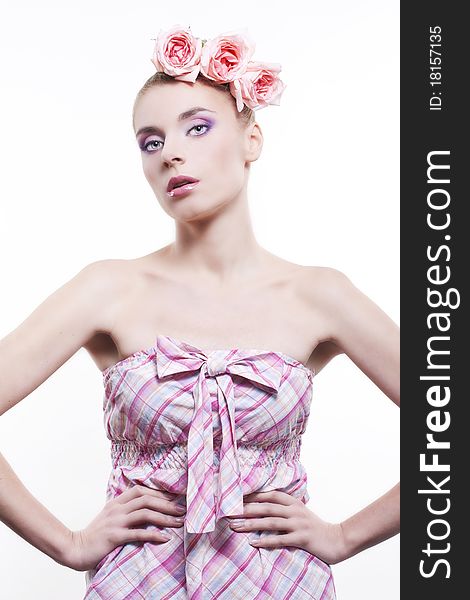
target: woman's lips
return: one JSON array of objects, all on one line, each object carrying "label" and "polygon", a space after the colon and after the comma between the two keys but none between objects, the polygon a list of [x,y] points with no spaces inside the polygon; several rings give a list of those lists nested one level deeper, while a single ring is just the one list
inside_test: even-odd
[{"label": "woman's lips", "polygon": [[193,189],[198,185],[199,181],[195,181],[185,184],[185,185],[173,188],[171,191],[167,192],[167,195],[171,197],[178,197],[184,195],[189,192]]}]

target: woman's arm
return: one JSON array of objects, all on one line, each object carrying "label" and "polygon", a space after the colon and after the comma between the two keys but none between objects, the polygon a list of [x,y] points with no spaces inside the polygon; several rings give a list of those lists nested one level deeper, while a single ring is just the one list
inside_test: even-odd
[{"label": "woman's arm", "polygon": [[397,534],[400,527],[400,515],[399,511],[400,501],[400,483],[397,483],[393,488],[369,505],[340,524],[341,532],[341,546],[338,553],[338,562],[346,559]]},{"label": "woman's arm", "polygon": [[[314,280],[317,290],[315,297],[323,317],[327,320],[332,342],[356,364],[370,380],[374,382],[396,405],[400,406],[400,330],[394,321],[375,303],[355,286],[345,274],[335,269],[324,268],[320,283],[318,279]],[[321,293],[317,292],[321,287]]]},{"label": "woman's arm", "polygon": [[36,498],[30,492],[21,481],[0,452],[0,520],[13,531],[24,539],[60,564],[67,566],[68,547],[71,543],[71,531],[59,520]]},{"label": "woman's arm", "polygon": [[[104,270],[104,260],[89,265],[40,304],[27,319],[0,341],[0,416],[17,404],[46,380],[77,351],[103,326],[106,310],[99,307],[106,306],[106,290],[109,285]],[[0,452],[0,520],[31,544],[61,564],[66,564],[67,550],[70,543],[70,530],[50,513],[25,487]]]},{"label": "woman's arm", "polygon": [[[399,328],[389,316],[353,284],[346,275],[336,269],[324,269],[322,286],[322,312],[329,322],[329,328],[332,333],[331,339],[364,373],[372,381],[398,406],[400,405],[400,341]],[[400,524],[399,510],[400,504],[400,486],[398,482],[393,488],[369,505],[340,524],[341,542],[338,560],[343,560],[398,533]]]}]

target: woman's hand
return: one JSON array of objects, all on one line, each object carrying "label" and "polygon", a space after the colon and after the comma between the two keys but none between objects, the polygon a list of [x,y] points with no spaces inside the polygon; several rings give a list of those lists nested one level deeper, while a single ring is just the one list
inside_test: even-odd
[{"label": "woman's hand", "polygon": [[176,515],[182,517],[186,511],[184,506],[181,510],[175,502],[176,495],[164,491],[154,490],[141,485],[135,485],[107,502],[102,510],[85,529],[79,531],[71,532],[66,565],[77,571],[85,571],[96,567],[101,560],[115,548],[120,545],[131,542],[143,542],[162,543],[168,541],[163,532],[153,529],[138,529],[133,526],[146,523],[167,527],[180,527],[184,524],[175,520]]},{"label": "woman's hand", "polygon": [[287,531],[282,535],[269,535],[251,543],[254,547],[277,548],[287,546],[293,546],[301,548],[309,552],[329,564],[334,564],[346,558],[345,545],[341,525],[323,521],[314,513],[299,499],[279,490],[253,493],[244,497],[244,514],[236,518],[245,520],[244,526],[236,528],[231,521],[236,517],[229,519],[230,525],[234,531],[242,532],[256,530],[266,530]]}]

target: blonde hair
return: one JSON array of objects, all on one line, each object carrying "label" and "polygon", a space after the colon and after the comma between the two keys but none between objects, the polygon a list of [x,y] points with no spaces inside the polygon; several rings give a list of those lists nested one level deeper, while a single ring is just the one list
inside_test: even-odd
[{"label": "blonde hair", "polygon": [[[230,97],[234,104],[238,121],[242,127],[247,127],[255,122],[255,112],[247,106],[245,105],[240,113],[236,108],[235,99],[230,92],[229,83],[221,84],[207,78],[203,74],[199,73],[196,80],[203,84],[216,89]],[[134,128],[135,115],[136,107],[139,100],[146,92],[149,89],[155,86],[173,84],[179,82],[165,72],[157,71],[150,77],[147,80],[138,92],[134,102],[132,116],[132,122]]]}]

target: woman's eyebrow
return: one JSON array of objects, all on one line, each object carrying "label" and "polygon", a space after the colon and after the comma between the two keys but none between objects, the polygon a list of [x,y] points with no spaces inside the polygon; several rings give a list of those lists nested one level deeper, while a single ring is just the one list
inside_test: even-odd
[{"label": "woman's eyebrow", "polygon": [[[195,114],[202,111],[216,113],[216,111],[202,107],[194,107],[190,109],[181,113],[177,118],[178,121],[182,121],[191,118]],[[158,127],[152,126],[146,126],[139,129],[136,133],[136,137],[143,133],[147,134],[148,133],[155,133],[162,134],[162,131]]]}]

